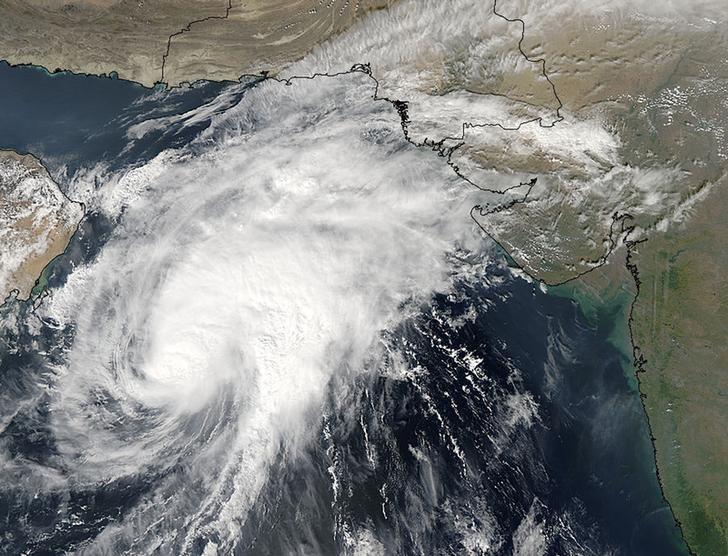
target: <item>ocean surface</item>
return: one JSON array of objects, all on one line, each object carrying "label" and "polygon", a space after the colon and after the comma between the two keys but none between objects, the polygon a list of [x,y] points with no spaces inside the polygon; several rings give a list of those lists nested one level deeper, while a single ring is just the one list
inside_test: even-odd
[{"label": "ocean surface", "polygon": [[[220,96],[225,88],[225,83],[199,82],[189,87],[168,89],[162,87],[148,88],[131,81],[61,71],[53,73],[36,66],[12,66],[0,60],[0,98],[3,103],[0,113],[0,148],[34,154],[42,160],[54,176],[71,176],[82,167],[91,167],[99,162],[105,162],[111,170],[130,163],[139,164],[158,154],[161,150],[186,143],[207,125],[206,121],[174,126],[147,134],[142,141],[137,141],[131,146],[127,134],[134,125],[144,121],[177,116],[179,125],[183,123],[185,114]],[[234,95],[229,102],[235,103]]]},{"label": "ocean surface", "polygon": [[[688,553],[660,490],[645,416],[632,379],[632,362],[610,342],[618,312],[601,312],[596,322],[588,322],[574,301],[550,294],[511,271],[497,250],[487,257],[471,250],[449,254],[458,272],[449,291],[437,292],[411,307],[396,324],[380,333],[378,356],[369,359],[365,373],[338,372],[327,381],[320,415],[305,413],[312,437],[292,450],[274,453],[263,483],[247,509],[231,519],[236,540],[231,551],[240,554],[288,554],[378,553],[407,554],[592,554],[663,555]],[[54,411],[59,397],[77,395],[70,388],[58,395],[47,376],[64,363],[80,332],[75,326],[61,326],[33,305],[10,301],[0,311],[0,553],[50,554],[113,547],[114,553],[160,553],[181,547],[189,554],[212,553],[225,542],[210,515],[195,525],[201,533],[188,534],[185,516],[205,499],[204,487],[191,482],[204,464],[190,464],[195,447],[217,438],[219,428],[245,428],[247,421],[232,418],[245,404],[224,388],[207,409],[182,421],[191,441],[167,460],[86,481],[71,465]],[[0,65],[0,147],[38,155],[65,191],[77,175],[103,164],[105,174],[142,165],[163,151],[186,145],[209,127],[210,119],[233,106],[258,85],[201,83],[177,90],[148,89],[120,80]],[[120,221],[91,208],[67,250],[48,274],[48,290],[62,290],[72,272],[99,259]],[[98,423],[129,401],[111,386],[78,404],[74,423]],[[132,445],[135,434],[163,417],[159,408],[135,407],[133,417],[115,424]],[[118,524],[134,528],[132,516],[139,516],[139,530],[126,537],[113,537]],[[166,123],[130,141],[130,135],[148,120]],[[158,533],[157,544],[141,540]]]}]

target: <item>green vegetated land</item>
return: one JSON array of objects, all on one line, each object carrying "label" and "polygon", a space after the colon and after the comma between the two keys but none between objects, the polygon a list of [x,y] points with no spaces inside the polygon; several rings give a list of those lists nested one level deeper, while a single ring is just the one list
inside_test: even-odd
[{"label": "green vegetated land", "polygon": [[[723,52],[708,35],[698,36],[663,84],[650,95],[659,101],[627,115],[626,150],[637,153],[637,145],[644,142],[651,151],[635,156],[637,164],[644,157],[680,168],[687,201],[671,216],[672,221],[649,232],[647,241],[637,246],[634,256],[642,286],[634,308],[633,335],[644,361],[641,387],[653,432],[661,483],[692,549],[699,555],[728,555],[728,486],[727,475],[728,447],[725,425],[728,414],[728,255],[724,248],[728,230],[728,184],[724,176],[728,165],[728,147],[720,130],[728,126],[728,108],[724,102],[728,84],[728,65]],[[666,107],[660,101],[674,92],[682,92],[681,102]]]},{"label": "green vegetated land", "polygon": [[725,215],[728,210],[728,193],[724,184],[698,206],[690,222],[680,229],[653,238],[641,247],[637,256],[642,282],[641,294],[635,306],[634,338],[645,360],[645,372],[641,378],[646,407],[651,417],[661,478],[665,490],[692,548],[700,555],[728,555],[728,483],[726,479],[728,452],[725,423],[728,412],[728,283],[728,253],[723,247],[728,231]]}]

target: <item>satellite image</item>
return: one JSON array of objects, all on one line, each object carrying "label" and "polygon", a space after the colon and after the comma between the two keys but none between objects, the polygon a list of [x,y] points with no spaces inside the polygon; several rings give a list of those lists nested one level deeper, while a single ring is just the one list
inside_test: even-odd
[{"label": "satellite image", "polygon": [[723,0],[0,0],[0,555],[219,555],[728,556],[728,4]]}]

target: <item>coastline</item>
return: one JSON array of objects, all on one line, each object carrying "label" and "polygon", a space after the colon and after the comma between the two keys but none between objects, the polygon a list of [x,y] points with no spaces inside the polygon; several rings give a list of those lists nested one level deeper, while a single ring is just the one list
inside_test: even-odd
[{"label": "coastline", "polygon": [[[548,290],[558,292],[561,287],[565,291],[572,287],[572,292],[568,297],[575,299],[577,303],[582,303],[587,304],[585,314],[591,315],[591,318],[598,320],[605,318],[605,315],[611,311],[615,312],[613,316],[621,322],[629,314],[630,323],[632,316],[632,307],[637,294],[639,296],[639,286],[632,301],[626,305],[626,299],[627,293],[623,291],[619,294],[619,299],[612,300],[613,306],[608,303],[610,307],[606,309],[597,302],[590,306],[587,303],[588,296],[576,293],[579,287],[577,278],[584,278],[585,274],[590,274],[599,267],[595,267],[583,275],[571,278],[565,283],[555,286],[549,286]],[[61,75],[69,75],[92,78],[107,79],[113,81],[122,81],[136,85],[149,91],[162,90],[168,90],[173,89],[161,82],[152,87],[147,87],[140,83],[133,81],[119,78],[118,76],[109,75],[81,74],[72,72],[65,70],[58,70],[51,72],[41,66],[29,64],[22,64],[15,66],[8,64],[11,67],[29,67],[41,71],[50,77]],[[638,362],[638,348],[634,343],[631,332],[630,325],[627,321],[620,326],[618,332],[616,328],[612,331],[613,336],[612,341],[618,346],[621,352],[626,356],[634,355],[634,362]],[[402,103],[402,106],[398,105],[399,101],[395,101],[385,98],[380,98],[376,100],[384,100],[394,105],[399,112],[402,119],[402,124],[403,130],[406,136],[406,125],[408,121],[408,117],[406,109],[406,103]],[[51,266],[56,259],[55,258],[48,263],[37,280],[34,289],[37,287],[42,290],[42,281],[44,274],[47,276],[51,271]],[[638,365],[630,375],[634,377],[639,389],[639,374],[641,370]],[[604,260],[605,265],[612,260],[610,256],[611,253],[606,253]],[[630,272],[638,286],[638,274],[635,267],[635,272]],[[624,333],[629,330],[628,343],[624,342]],[[180,83],[179,88],[192,88],[194,84],[181,85]],[[650,438],[654,451],[654,438],[650,430]],[[210,82],[205,79],[195,83],[220,83],[218,82]],[[263,74],[263,78],[277,79],[277,78]],[[641,402],[646,416],[647,411],[642,400]],[[679,522],[675,517],[673,512],[673,517],[679,526]],[[311,77],[296,77],[290,79],[301,78],[313,78]],[[647,417],[648,426],[649,428],[649,415]],[[664,492],[661,491],[664,500]],[[656,463],[654,468],[657,470]],[[539,282],[538,279],[533,279]]]}]

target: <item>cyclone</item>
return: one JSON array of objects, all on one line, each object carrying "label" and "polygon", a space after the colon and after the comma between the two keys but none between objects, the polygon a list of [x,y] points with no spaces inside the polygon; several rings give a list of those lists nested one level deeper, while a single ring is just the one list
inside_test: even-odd
[{"label": "cyclone", "polygon": [[[134,508],[121,524],[105,529],[92,546],[166,547],[184,551],[207,545],[226,552],[236,547],[237,531],[260,492],[275,457],[291,458],[311,436],[321,414],[325,391],[335,376],[353,376],[370,371],[382,357],[381,332],[392,328],[434,292],[447,290],[453,279],[448,254],[481,242],[467,218],[473,196],[446,169],[404,141],[397,112],[387,103],[373,101],[375,83],[364,73],[297,81],[291,86],[269,80],[248,93],[238,105],[217,117],[207,135],[184,149],[166,152],[150,163],[154,171],[137,171],[111,184],[108,196],[123,197],[118,225],[98,259],[69,277],[67,285],[42,308],[42,318],[72,332],[73,339],[62,359],[52,370],[49,425],[56,443],[55,462],[74,486],[121,482],[131,476],[158,475],[147,502]],[[133,540],[126,527],[144,523],[148,533]],[[170,528],[158,522],[160,510],[179,527]]]}]

